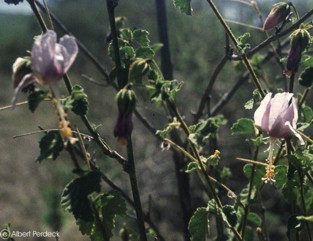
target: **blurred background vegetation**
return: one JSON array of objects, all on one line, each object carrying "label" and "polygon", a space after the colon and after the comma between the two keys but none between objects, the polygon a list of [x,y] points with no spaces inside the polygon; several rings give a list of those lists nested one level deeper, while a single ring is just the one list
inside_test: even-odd
[{"label": "blurred background vegetation", "polygon": [[[57,120],[50,103],[43,103],[33,115],[24,104],[14,110],[8,109],[0,111],[0,208],[0,226],[10,222],[13,230],[28,231],[60,230],[62,240],[89,240],[80,234],[73,218],[60,209],[59,202],[62,189],[75,175],[71,173],[72,166],[66,153],[55,161],[45,161],[40,164],[35,161],[39,153],[38,142],[42,134],[34,134],[13,138],[14,136],[39,130],[38,127],[47,128],[56,128]],[[167,4],[170,44],[175,79],[185,82],[178,98],[178,105],[187,120],[192,120],[192,112],[196,110],[199,100],[215,67],[225,53],[225,34],[209,7],[206,1],[198,0],[192,1],[194,11],[192,17],[183,15],[174,8],[172,1],[168,0]],[[181,223],[181,216],[176,186],[174,165],[171,160],[172,156],[170,152],[161,152],[160,143],[144,129],[144,126],[135,118],[134,142],[139,183],[145,210],[151,205],[151,215],[167,239],[174,241],[182,240]],[[52,0],[47,2],[52,11],[65,25],[103,64],[109,71],[114,65],[108,57],[106,36],[109,32],[109,26],[105,0]],[[11,76],[12,64],[17,57],[25,55],[31,48],[34,36],[41,33],[36,21],[32,15],[10,14],[0,13],[0,107],[9,106],[13,91]],[[107,85],[97,70],[81,52],[69,74],[73,83],[81,84],[85,89],[89,97],[90,106],[89,117],[94,124],[101,125],[100,132],[112,147],[125,154],[113,136],[113,129],[117,114],[116,105],[114,101],[115,92]],[[249,146],[243,136],[231,136],[229,128],[236,119],[244,116],[252,118],[254,112],[245,110],[243,106],[252,96],[253,84],[246,80],[244,87],[240,88],[231,101],[221,112],[228,120],[228,124],[221,129],[218,146],[221,153],[221,165],[231,168],[232,176],[228,184],[235,192],[241,190],[246,181],[242,173],[243,164],[234,159],[238,156],[249,157]],[[239,1],[220,0],[216,1],[224,16],[231,21],[230,25],[237,36],[248,32],[252,33],[249,43],[253,46],[265,39],[265,34],[260,30],[261,22],[255,10]],[[115,15],[127,17],[126,27],[148,29],[152,43],[159,42],[157,30],[155,0],[120,0]],[[282,196],[269,185],[265,189],[265,194],[273,198],[264,201],[264,206],[269,210],[274,210],[268,218],[270,231],[274,240],[281,240],[286,231],[281,224],[287,223],[283,213],[286,207],[280,205]],[[229,62],[218,78],[211,97],[211,106],[215,105],[220,99],[233,85],[242,72],[241,64]],[[88,150],[94,155],[98,163],[111,179],[129,193],[129,184],[120,167],[113,161],[103,156],[91,145]],[[138,103],[139,109],[153,124],[158,129],[162,129],[166,123],[165,112],[155,107],[151,108],[149,102],[142,101]],[[273,62],[265,65],[259,73],[265,83],[269,81],[277,81],[277,85],[282,85],[281,72],[277,65]],[[196,180],[192,180],[192,196],[194,207],[202,204],[202,194]],[[313,3],[308,0],[294,1],[301,15],[313,7]],[[257,1],[264,19],[274,1],[262,1]],[[96,85],[81,76],[85,74],[103,85]],[[69,119],[77,126],[82,125],[73,115]],[[254,28],[233,23],[233,21],[255,26]],[[60,81],[60,93],[65,95],[64,86]],[[133,222],[132,218],[134,214],[130,211],[129,223]],[[60,37],[64,34],[56,27]],[[118,223],[117,231],[123,224]]]}]

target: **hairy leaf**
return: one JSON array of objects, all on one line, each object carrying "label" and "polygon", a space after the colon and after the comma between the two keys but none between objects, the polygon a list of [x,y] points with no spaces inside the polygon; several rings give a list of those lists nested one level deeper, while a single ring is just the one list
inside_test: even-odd
[{"label": "hairy leaf", "polygon": [[44,91],[40,90],[32,93],[28,96],[28,106],[30,111],[33,112],[34,112],[41,102],[45,99],[48,94],[48,91]]},{"label": "hairy leaf", "polygon": [[191,218],[189,223],[188,228],[190,232],[191,236],[191,241],[204,241],[206,240],[206,236],[208,232],[208,212],[207,208],[202,207],[197,209]]},{"label": "hairy leaf", "polygon": [[51,159],[55,160],[63,149],[64,145],[62,138],[59,132],[60,131],[49,131],[51,132],[47,132],[44,137],[40,140],[39,144],[40,150],[40,154],[36,161],[39,161],[40,162],[45,159]]},{"label": "hairy leaf", "polygon": [[229,205],[226,205],[222,207],[222,214],[223,220],[231,226],[234,227],[237,223],[238,217],[237,219],[236,211],[233,206]]},{"label": "hairy leaf", "polygon": [[254,133],[255,129],[254,123],[253,120],[246,118],[241,118],[235,122],[231,128],[232,134],[250,134]]},{"label": "hairy leaf", "polygon": [[192,0],[173,0],[173,2],[176,8],[180,9],[181,12],[187,15],[191,15],[192,14],[191,1]]},{"label": "hairy leaf", "polygon": [[93,222],[94,220],[93,211],[90,205],[88,197],[91,193],[96,192],[100,192],[100,188],[101,174],[97,171],[90,171],[79,177],[74,179],[69,183],[66,186],[63,192],[61,199],[61,205],[66,211],[71,212],[74,216],[76,220],[82,220],[85,222]]},{"label": "hairy leaf", "polygon": [[133,36],[134,40],[138,42],[141,47],[148,47],[150,42],[149,37],[149,32],[145,30],[141,29],[136,29],[135,31],[134,29]]},{"label": "hairy leaf", "polygon": [[94,195],[91,197],[93,205],[97,211],[98,215],[96,219],[93,236],[101,236],[108,241],[113,235],[112,231],[115,226],[115,219],[116,215],[121,215],[119,216],[125,215],[126,211],[126,204],[124,200],[121,196],[119,192],[115,191],[112,191],[106,194],[102,194]]}]

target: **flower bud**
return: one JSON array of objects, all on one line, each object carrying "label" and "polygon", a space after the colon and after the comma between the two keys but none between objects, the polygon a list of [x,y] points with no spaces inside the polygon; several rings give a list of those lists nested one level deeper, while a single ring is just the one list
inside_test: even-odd
[{"label": "flower bud", "polygon": [[261,104],[255,112],[254,116],[255,124],[258,127],[269,136],[273,138],[285,138],[291,135],[295,134],[295,131],[298,118],[298,109],[295,98],[294,98],[292,93],[283,92],[285,93],[279,93],[272,97],[272,93],[268,93],[262,101]]},{"label": "flower bud", "polygon": [[290,36],[290,42],[291,46],[289,51],[288,54],[286,67],[285,74],[290,78],[291,74],[297,72],[301,61],[302,52],[308,47],[310,36],[309,32],[305,29],[301,27],[300,28],[294,31]]},{"label": "flower bud", "polygon": [[290,13],[290,3],[280,2],[275,4],[274,3],[273,7],[270,12],[265,21],[263,26],[263,30],[267,30],[272,28],[276,26],[280,23],[284,21]]},{"label": "flower bud", "polygon": [[122,88],[118,93],[116,97],[119,112],[117,121],[115,125],[114,132],[114,136],[118,138],[119,142],[122,144],[126,144],[128,139],[131,135],[133,129],[132,114],[135,108],[136,102],[136,98],[135,94],[133,90],[126,88]]},{"label": "flower bud", "polygon": [[134,109],[136,104],[136,97],[134,91],[130,89],[124,88],[117,93],[116,98],[118,106],[118,109],[120,113],[127,114],[133,112]]}]

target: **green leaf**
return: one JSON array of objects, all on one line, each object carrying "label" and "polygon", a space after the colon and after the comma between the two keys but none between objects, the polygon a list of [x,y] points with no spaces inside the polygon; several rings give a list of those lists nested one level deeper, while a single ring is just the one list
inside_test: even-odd
[{"label": "green leaf", "polygon": [[191,15],[192,14],[191,1],[192,0],[173,0],[173,2],[176,8],[180,9],[181,12],[187,15]]},{"label": "green leaf", "polygon": [[197,209],[191,218],[188,227],[189,231],[191,235],[191,241],[204,241],[206,240],[206,236],[208,232],[208,211],[206,208],[202,207],[201,208],[197,208]]},{"label": "green leaf", "polygon": [[133,36],[134,40],[138,42],[141,47],[148,47],[150,42],[149,37],[149,32],[145,30],[141,29],[137,29],[133,31]]},{"label": "green leaf", "polygon": [[246,118],[242,118],[238,120],[234,123],[231,128],[232,134],[251,134],[255,132],[255,128],[253,120]]},{"label": "green leaf", "polygon": [[149,68],[149,66],[146,61],[146,59],[140,58],[136,58],[132,63],[129,68],[128,76],[128,80],[131,82],[136,83],[141,83],[142,81],[143,76],[145,75]]},{"label": "green leaf", "polygon": [[237,223],[238,219],[236,213],[236,211],[233,206],[229,205],[226,205],[222,207],[222,214],[223,220],[231,226],[234,227]]},{"label": "green leaf", "polygon": [[40,90],[32,93],[28,96],[28,106],[30,111],[33,112],[34,112],[41,102],[45,99],[48,94],[48,91],[44,91]]},{"label": "green leaf", "polygon": [[200,170],[200,169],[199,165],[195,162],[190,162],[190,164],[189,162],[185,171],[186,173],[190,173],[196,171],[196,170]]},{"label": "green leaf", "polygon": [[155,52],[153,53],[157,53],[163,46],[163,44],[161,43],[156,43],[151,45],[150,44],[150,48]]},{"label": "green leaf", "polygon": [[299,81],[300,85],[301,85],[307,88],[311,88],[313,84],[313,67],[309,67],[307,68],[300,74]]},{"label": "green leaf", "polygon": [[67,184],[63,192],[61,199],[61,206],[67,211],[73,214],[76,220],[82,220],[82,223],[86,224],[86,222],[94,222],[93,210],[92,209],[88,197],[91,193],[96,192],[100,192],[100,186],[101,176],[100,172],[96,171],[91,171],[85,173],[81,176],[72,180],[71,182]]},{"label": "green leaf", "polygon": [[91,197],[93,205],[96,210],[98,215],[96,223],[95,221],[94,231],[91,237],[101,236],[107,241],[111,238],[113,234],[112,231],[115,226],[115,219],[116,215],[121,215],[119,216],[125,215],[126,211],[126,204],[124,200],[121,196],[119,192],[115,191],[112,191],[106,194],[102,194],[92,195]]},{"label": "green leaf", "polygon": [[120,30],[120,35],[123,40],[126,40],[130,42],[133,40],[133,33],[129,28],[125,28]]},{"label": "green leaf", "polygon": [[66,98],[63,103],[64,108],[67,109],[71,109],[75,114],[80,115],[86,115],[88,112],[88,105],[89,105],[88,101],[87,96],[84,91],[84,90],[81,86],[77,85],[76,85],[74,86],[73,86],[71,91],[71,95]]},{"label": "green leaf", "polygon": [[261,226],[262,222],[262,218],[257,214],[253,212],[249,212],[248,217],[247,216],[248,221],[249,221],[257,225],[257,226]]},{"label": "green leaf", "polygon": [[37,161],[41,162],[42,160],[47,159],[51,159],[55,160],[63,149],[64,145],[62,138],[59,132],[60,131],[48,131],[42,138],[39,143],[40,153],[39,158],[38,156]]},{"label": "green leaf", "polygon": [[282,189],[288,180],[287,175],[287,168],[286,164],[283,163],[283,161],[279,163],[278,162],[275,168],[275,182],[274,184],[276,188],[281,189]]},{"label": "green leaf", "polygon": [[302,105],[301,107],[301,111],[302,117],[303,118],[302,122],[309,123],[312,121],[313,117],[313,111],[311,107],[306,105]]},{"label": "green leaf", "polygon": [[190,131],[190,135],[188,137],[189,140],[194,144],[199,147],[203,146],[210,137],[215,138],[217,134],[217,132],[220,126],[225,125],[227,121],[226,120],[222,115],[216,115],[218,116],[207,118],[209,119],[203,120],[202,120],[198,123],[189,127]]},{"label": "green leaf", "polygon": [[136,56],[134,48],[130,46],[123,46],[125,47],[121,47],[120,50],[120,55],[121,59],[125,60],[126,58],[126,60],[134,58]]},{"label": "green leaf", "polygon": [[137,49],[136,52],[136,57],[151,58],[153,58],[155,54],[155,52],[151,49],[153,48],[147,47],[141,47]]}]

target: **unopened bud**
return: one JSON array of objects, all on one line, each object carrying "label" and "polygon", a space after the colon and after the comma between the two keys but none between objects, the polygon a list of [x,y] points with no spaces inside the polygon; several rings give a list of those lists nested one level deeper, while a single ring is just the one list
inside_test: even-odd
[{"label": "unopened bud", "polygon": [[300,28],[294,31],[290,36],[290,42],[291,46],[288,55],[286,68],[284,73],[285,73],[287,77],[290,77],[292,74],[297,72],[301,61],[302,52],[307,48],[311,37],[308,31],[302,27],[300,27]]},{"label": "unopened bud", "polygon": [[118,92],[116,96],[118,107],[119,112],[123,114],[127,114],[133,112],[134,109],[136,104],[136,96],[133,90],[125,88],[123,88]]},{"label": "unopened bud", "polygon": [[272,28],[276,26],[287,18],[290,13],[290,3],[280,2],[275,4],[274,3],[273,7],[270,12],[265,21],[263,26],[263,30],[267,30]]}]

